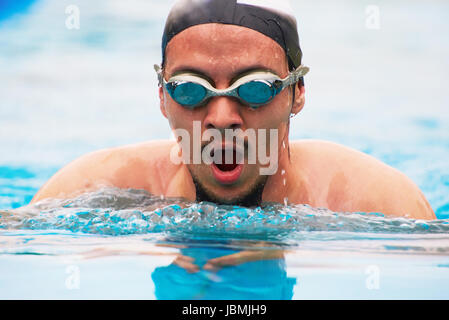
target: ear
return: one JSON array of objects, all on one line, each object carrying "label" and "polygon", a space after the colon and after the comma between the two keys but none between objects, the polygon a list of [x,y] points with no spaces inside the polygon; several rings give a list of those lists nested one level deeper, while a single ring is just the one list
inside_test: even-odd
[{"label": "ear", "polygon": [[163,88],[160,85],[159,89],[160,107],[161,113],[162,113],[164,117],[168,119],[167,114],[167,112],[165,106],[165,96]]},{"label": "ear", "polygon": [[295,85],[295,100],[292,109],[291,113],[295,115],[302,111],[303,107],[304,109],[305,101],[305,89],[304,85],[300,82],[297,83],[299,84]]}]

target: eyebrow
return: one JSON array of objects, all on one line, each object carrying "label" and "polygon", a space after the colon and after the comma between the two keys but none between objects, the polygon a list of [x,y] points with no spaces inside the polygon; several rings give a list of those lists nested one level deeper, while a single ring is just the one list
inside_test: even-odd
[{"label": "eyebrow", "polygon": [[253,66],[238,71],[238,72],[235,73],[230,82],[231,85],[237,81],[239,79],[249,74],[256,72],[268,72],[278,75],[275,71],[269,68],[261,66]]},{"label": "eyebrow", "polygon": [[185,67],[180,67],[172,73],[171,77],[173,77],[181,74],[190,73],[194,74],[204,79],[210,83],[211,85],[215,86],[215,84],[214,80],[201,70],[193,68]]},{"label": "eyebrow", "polygon": [[[239,70],[235,72],[231,79],[230,84],[231,85],[244,76],[256,72],[269,72],[279,76],[276,71],[266,67],[258,65],[252,66]],[[175,69],[171,76],[172,77],[182,74],[191,73],[204,79],[210,83],[211,85],[215,87],[215,82],[204,70],[188,67],[180,67]]]}]

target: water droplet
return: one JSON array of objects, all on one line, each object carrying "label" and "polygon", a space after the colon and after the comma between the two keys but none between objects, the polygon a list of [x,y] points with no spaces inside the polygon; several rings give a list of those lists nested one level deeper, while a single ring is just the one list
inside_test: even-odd
[{"label": "water droplet", "polygon": [[283,185],[286,186],[286,179],[284,177],[283,181]]},{"label": "water droplet", "polygon": [[281,175],[285,175],[286,171],[284,170],[282,170],[281,173]]},{"label": "water droplet", "polygon": [[287,206],[288,206],[288,199],[286,196],[284,199],[284,205]]}]

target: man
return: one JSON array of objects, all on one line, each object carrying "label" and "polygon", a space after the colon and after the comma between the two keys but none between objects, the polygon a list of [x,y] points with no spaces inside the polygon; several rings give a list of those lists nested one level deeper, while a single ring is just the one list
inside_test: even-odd
[{"label": "man", "polygon": [[[322,141],[289,141],[290,119],[301,111],[305,104],[305,90],[303,77],[309,69],[301,64],[302,57],[295,19],[283,1],[257,0],[181,0],[176,3],[168,17],[163,39],[163,65],[157,69],[160,83],[159,92],[161,111],[178,138],[178,142],[159,141],[99,151],[82,157],[61,170],[35,195],[33,203],[46,198],[66,198],[107,186],[148,190],[151,194],[169,197],[180,197],[193,201],[212,201],[218,203],[254,206],[264,202],[276,202],[290,204],[307,204],[340,212],[378,212],[388,215],[424,219],[435,219],[434,212],[417,186],[403,174],[367,155],[336,144]],[[276,161],[267,174],[267,159]],[[236,139],[227,139],[229,131],[235,132]],[[249,161],[250,154],[259,156],[255,161]]]}]

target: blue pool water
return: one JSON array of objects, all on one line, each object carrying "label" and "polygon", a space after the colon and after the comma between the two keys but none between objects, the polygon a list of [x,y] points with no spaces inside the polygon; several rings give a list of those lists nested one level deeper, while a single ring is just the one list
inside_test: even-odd
[{"label": "blue pool water", "polygon": [[[306,109],[291,124],[291,139],[322,139],[340,143],[369,154],[402,171],[420,187],[439,218],[434,221],[386,218],[381,214],[337,213],[304,205],[286,207],[274,204],[254,209],[191,203],[175,199],[161,199],[137,190],[105,189],[70,200],[49,200],[34,206],[27,206],[38,189],[59,169],[82,154],[103,148],[149,140],[170,138],[169,128],[158,107],[156,81],[151,65],[160,61],[160,37],[170,2],[135,0],[131,6],[122,1],[0,1],[0,185],[0,299],[63,299],[97,298],[178,299],[449,299],[449,129],[448,98],[443,87],[448,71],[449,4],[445,1],[410,1],[379,2],[380,29],[370,31],[365,25],[367,3],[349,0],[342,6],[327,0],[293,3],[299,23],[305,63],[313,70],[308,76]],[[71,3],[80,7],[80,30],[67,30],[65,7]],[[225,265],[214,270],[207,269],[207,262],[220,257]]]},{"label": "blue pool water", "polygon": [[0,21],[8,19],[17,14],[21,14],[26,13],[27,9],[32,5],[35,0],[22,0],[18,1],[8,0],[1,0],[0,3]]}]

